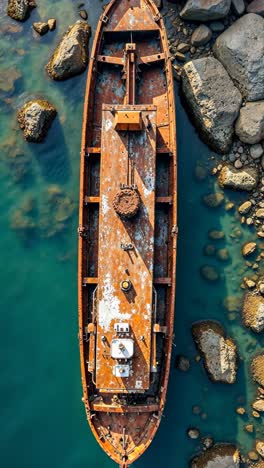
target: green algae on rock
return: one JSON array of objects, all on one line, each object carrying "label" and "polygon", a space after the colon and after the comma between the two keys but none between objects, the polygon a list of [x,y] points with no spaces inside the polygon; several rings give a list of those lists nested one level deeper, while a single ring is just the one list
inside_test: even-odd
[{"label": "green algae on rock", "polygon": [[20,127],[24,132],[24,136],[26,140],[30,142],[34,142],[38,143],[43,141],[53,121],[57,114],[55,107],[45,100],[33,100],[26,103],[19,111],[17,117]]},{"label": "green algae on rock", "polygon": [[65,80],[81,73],[86,69],[88,62],[88,51],[89,39],[91,32],[91,28],[88,23],[81,21],[77,21],[76,23],[70,26],[57,47],[46,67],[46,69],[50,77],[55,80]]}]

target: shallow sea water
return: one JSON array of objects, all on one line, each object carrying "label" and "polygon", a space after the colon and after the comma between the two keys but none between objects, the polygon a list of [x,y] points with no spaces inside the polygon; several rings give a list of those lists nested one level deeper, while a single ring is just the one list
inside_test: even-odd
[{"label": "shallow sea water", "polygon": [[[80,140],[83,102],[86,73],[61,84],[50,80],[44,69],[52,50],[67,27],[78,19],[77,2],[72,0],[41,0],[26,23],[22,24],[10,20],[5,14],[6,1],[0,0],[0,173],[1,195],[0,201],[1,301],[1,334],[0,353],[2,362],[0,383],[1,419],[2,428],[0,442],[1,464],[4,468],[54,468],[113,467],[114,465],[99,448],[88,427],[81,398],[77,328],[77,219]],[[253,354],[263,346],[263,338],[253,335],[242,327],[239,312],[231,322],[222,304],[226,296],[243,296],[239,284],[243,275],[240,270],[245,264],[240,255],[240,244],[254,235],[248,228],[241,228],[242,238],[233,240],[230,236],[232,230],[240,225],[233,212],[226,212],[223,207],[212,211],[201,203],[202,196],[218,188],[210,175],[201,183],[194,178],[196,162],[210,168],[216,163],[207,161],[212,152],[200,141],[185,112],[176,89],[177,103],[179,214],[179,233],[174,357],[178,354],[186,354],[191,360],[191,370],[184,375],[172,367],[166,408],[160,429],[149,450],[135,465],[139,468],[168,467],[187,468],[190,457],[199,450],[199,441],[190,441],[185,434],[189,426],[198,427],[203,435],[212,435],[216,441],[234,442],[245,451],[249,450],[255,437],[246,433],[242,427],[253,418],[237,416],[235,409],[242,404],[249,410],[255,390],[249,379],[248,365]],[[197,353],[191,337],[190,326],[195,321],[208,318],[219,320],[238,344],[240,359],[237,383],[232,386],[211,384],[201,364],[194,361]],[[16,121],[16,111],[28,98],[41,96],[50,100],[58,110],[58,115],[45,142],[40,145],[25,143]],[[52,236],[53,218],[47,210],[47,190],[54,190],[54,186],[59,186],[65,196],[70,197],[74,209],[72,217],[64,222],[62,231]],[[203,256],[203,247],[208,241],[208,229],[224,229],[225,239],[214,244],[229,249],[231,260],[225,263]],[[14,228],[14,217],[31,196],[37,204],[30,219],[36,227],[23,234]],[[57,30],[41,38],[32,32],[32,22],[55,16],[58,20]],[[205,264],[216,265],[222,277],[217,284],[208,284],[200,275],[200,267]],[[94,30],[103,4],[99,1],[86,0],[85,5],[89,13],[89,20]],[[226,193],[226,201],[245,200],[245,196]],[[10,89],[9,82],[15,69],[21,76]],[[192,415],[192,405],[201,405],[202,415]],[[7,26],[17,26],[20,32],[9,32]],[[256,430],[261,431],[261,420],[255,423]],[[27,171],[22,178],[20,170]]]}]

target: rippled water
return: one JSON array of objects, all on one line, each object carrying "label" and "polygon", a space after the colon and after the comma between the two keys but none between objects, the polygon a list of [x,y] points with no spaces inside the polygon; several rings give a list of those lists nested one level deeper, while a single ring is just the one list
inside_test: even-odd
[{"label": "rippled water", "polygon": [[[90,433],[81,401],[81,391],[77,334],[77,222],[79,154],[85,74],[63,83],[52,82],[43,69],[54,46],[65,29],[78,18],[77,1],[51,0],[39,1],[29,20],[23,24],[16,23],[5,16],[5,2],[0,0],[0,128],[1,140],[0,179],[1,185],[0,212],[1,234],[0,239],[1,261],[1,353],[2,367],[0,383],[0,394],[2,406],[1,464],[5,468],[57,468],[110,467],[114,464],[105,456]],[[239,312],[229,316],[222,304],[226,296],[241,296],[240,282],[243,275],[251,271],[241,270],[245,265],[240,253],[240,244],[253,235],[249,228],[241,228],[233,212],[226,212],[224,208],[212,210],[202,204],[202,196],[218,189],[213,178],[209,174],[202,182],[193,177],[197,163],[209,169],[216,163],[210,159],[211,152],[199,139],[188,119],[177,95],[177,108],[179,163],[179,247],[177,275],[177,295],[174,354],[186,354],[191,360],[191,369],[186,375],[172,368],[166,409],[160,429],[151,447],[136,465],[140,468],[168,466],[186,467],[189,459],[199,448],[199,442],[188,440],[185,430],[190,426],[197,426],[203,435],[212,435],[216,441],[234,441],[245,451],[251,447],[254,436],[247,434],[242,427],[253,418],[237,416],[235,408],[243,403],[249,410],[254,390],[249,378],[248,365],[253,353],[263,345],[263,339],[242,328]],[[241,358],[237,382],[234,386],[212,384],[208,379],[201,363],[195,361],[196,352],[189,327],[195,320],[218,319],[237,342]],[[33,95],[48,98],[57,108],[58,116],[44,144],[38,145],[25,143],[16,121],[16,110]],[[203,246],[209,242],[207,231],[212,228],[224,230],[226,239],[214,243],[228,248],[231,260],[225,263],[203,255]],[[41,38],[32,32],[31,22],[56,17],[58,21],[57,29]],[[73,210],[73,216],[65,220],[65,211],[54,213],[49,202],[50,194],[58,191],[58,186],[61,192],[60,200]],[[221,275],[220,282],[211,285],[201,278],[199,270],[203,264],[216,265]],[[86,0],[85,4],[94,30],[101,10],[102,2]],[[229,236],[236,227],[240,228],[242,238],[234,239]],[[227,193],[226,200],[237,201],[246,197]],[[192,405],[202,406],[201,415],[192,415]],[[258,421],[254,425],[259,432],[262,423]],[[11,25],[20,31],[10,33]],[[27,229],[20,229],[25,221]]]}]

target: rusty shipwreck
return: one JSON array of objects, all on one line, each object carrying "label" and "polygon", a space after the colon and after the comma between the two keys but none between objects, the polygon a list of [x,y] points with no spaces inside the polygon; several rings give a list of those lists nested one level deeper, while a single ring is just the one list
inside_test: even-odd
[{"label": "rusty shipwreck", "polygon": [[78,275],[79,307],[79,336],[83,400],[89,425],[99,444],[109,456],[122,467],[127,467],[141,455],[150,444],[158,428],[164,408],[169,375],[173,334],[177,229],[177,190],[176,179],[177,167],[175,110],[172,69],[164,24],[160,14],[152,0],[113,0],[106,8],[99,21],[91,54],[84,109],[80,177],[79,249]]}]

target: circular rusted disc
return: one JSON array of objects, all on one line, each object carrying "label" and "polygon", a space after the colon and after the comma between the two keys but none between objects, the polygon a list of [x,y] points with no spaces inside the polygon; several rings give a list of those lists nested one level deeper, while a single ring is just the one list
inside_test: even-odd
[{"label": "circular rusted disc", "polygon": [[139,209],[140,199],[138,193],[134,190],[129,188],[127,189],[123,189],[117,192],[117,193],[114,198],[113,202],[113,206],[115,210],[118,215],[124,218],[130,218],[134,216],[135,216]]}]

